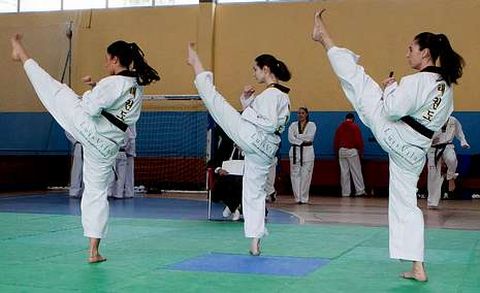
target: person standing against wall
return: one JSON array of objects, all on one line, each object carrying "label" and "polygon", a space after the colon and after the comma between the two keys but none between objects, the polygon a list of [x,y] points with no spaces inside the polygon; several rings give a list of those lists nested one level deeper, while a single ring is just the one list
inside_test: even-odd
[{"label": "person standing against wall", "polygon": [[316,124],[309,120],[309,110],[305,107],[300,107],[298,111],[298,121],[292,123],[288,130],[288,137],[291,147],[289,152],[290,162],[290,174],[294,197],[297,204],[307,204],[309,200],[309,191],[313,172],[315,157],[313,143],[316,132]]},{"label": "person standing against wall", "polygon": [[432,209],[438,208],[441,195],[441,189],[443,184],[444,178],[441,171],[444,163],[447,167],[446,178],[448,182],[448,191],[452,193],[455,189],[455,180],[458,175],[456,172],[458,162],[453,143],[453,139],[456,137],[460,142],[461,147],[466,149],[471,148],[466,139],[460,123],[455,117],[450,116],[446,123],[442,126],[441,130],[437,131],[433,136],[432,145],[427,154],[428,162],[428,180],[427,184],[428,192],[427,206]]},{"label": "person standing against wall", "polygon": [[351,195],[351,179],[353,180],[356,196],[360,196],[365,195],[365,187],[361,168],[360,155],[363,151],[363,142],[360,129],[354,121],[354,117],[353,113],[348,113],[345,117],[345,119],[336,130],[334,140],[334,149],[338,157],[340,168],[340,172],[341,192],[343,197],[347,197]]}]

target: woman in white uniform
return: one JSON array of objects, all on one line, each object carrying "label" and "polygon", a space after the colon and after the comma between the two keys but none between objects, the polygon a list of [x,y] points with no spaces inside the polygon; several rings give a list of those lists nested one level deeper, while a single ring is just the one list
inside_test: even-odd
[{"label": "woman in white uniform", "polygon": [[267,85],[265,90],[255,97],[253,87],[245,87],[242,99],[246,107],[241,114],[235,109],[217,92],[213,83],[213,76],[211,72],[205,71],[197,54],[191,44],[188,48],[188,62],[193,68],[195,75],[195,84],[201,98],[215,121],[225,132],[245,153],[245,167],[243,179],[243,192],[242,205],[245,222],[244,229],[246,238],[251,238],[250,253],[255,256],[260,255],[260,240],[267,232],[265,225],[265,202],[266,192],[265,187],[270,168],[274,161],[275,155],[281,140],[280,135],[284,130],[289,117],[289,98],[287,94],[289,89],[279,84],[278,81],[288,81],[291,76],[285,64],[274,57],[266,54],[258,56],[253,67],[256,80],[260,83]]},{"label": "woman in white uniform", "polygon": [[427,277],[423,264],[424,258],[424,225],[422,212],[417,205],[416,191],[417,181],[425,163],[425,156],[431,144],[433,133],[441,128],[453,111],[453,94],[452,85],[462,76],[463,58],[455,53],[445,35],[425,32],[416,36],[408,48],[407,57],[410,67],[419,72],[402,78],[399,85],[392,76],[383,82],[384,90],[369,76],[365,73],[364,68],[357,64],[359,56],[347,49],[336,47],[322,20],[324,9],[315,15],[312,37],[314,41],[320,42],[326,50],[329,60],[347,98],[351,103],[364,124],[369,127],[380,145],[389,155],[390,171],[389,194],[389,245],[391,258],[412,261],[412,270],[401,275],[405,278],[426,281]]},{"label": "woman in white uniform", "polygon": [[[443,182],[445,177],[449,184],[449,192],[452,192],[455,188],[455,180],[458,175],[456,172],[458,162],[453,143],[453,139],[456,137],[460,142],[461,147],[466,149],[471,148],[466,139],[460,123],[455,117],[451,116],[450,117],[442,128],[434,134],[431,147],[428,152],[427,157],[427,166],[428,172],[427,181],[428,197],[427,204],[428,208],[437,209],[439,204]],[[443,176],[441,171],[443,163],[445,163],[447,167],[447,171],[446,176]]]},{"label": "woman in white uniform", "polygon": [[294,194],[295,202],[299,204],[307,204],[309,200],[309,191],[313,172],[315,157],[313,143],[316,131],[316,126],[314,122],[309,121],[309,113],[307,107],[300,107],[298,111],[298,121],[294,122],[289,126],[288,133],[288,137],[291,147],[289,152],[290,162],[290,170],[292,189]]},{"label": "woman in white uniform", "polygon": [[83,171],[84,191],[81,204],[82,222],[85,236],[89,238],[89,253],[88,262],[93,263],[101,262],[106,260],[99,252],[100,240],[105,237],[108,215],[108,207],[107,194],[108,186],[111,181],[112,170],[120,145],[124,141],[126,128],[138,120],[141,109],[141,98],[143,94],[143,86],[160,79],[156,71],[145,62],[141,49],[134,43],[128,43],[124,41],[117,41],[111,44],[107,49],[105,60],[105,68],[108,75],[97,83],[92,82],[88,77],[85,81],[90,83],[94,87],[80,96],[67,86],[54,79],[37,64],[34,60],[30,58],[21,43],[21,36],[17,34],[11,38],[12,52],[12,58],[16,61],[21,61],[28,77],[40,100],[57,122],[78,141],[82,144],[84,151],[84,164]]}]

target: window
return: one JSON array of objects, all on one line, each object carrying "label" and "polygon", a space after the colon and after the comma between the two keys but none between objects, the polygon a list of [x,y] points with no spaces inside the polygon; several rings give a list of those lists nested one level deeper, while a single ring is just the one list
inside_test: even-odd
[{"label": "window", "polygon": [[179,5],[192,5],[199,4],[199,0],[155,0],[155,5],[158,6]]},{"label": "window", "polygon": [[0,13],[17,12],[17,0],[0,0]]},{"label": "window", "polygon": [[145,6],[151,6],[153,5],[152,0],[110,0],[108,1],[108,5],[109,9],[111,6],[112,8],[119,7],[126,7]]},{"label": "window", "polygon": [[[0,0],[0,13],[25,12],[44,11],[67,10],[102,8],[135,7],[148,7],[161,6],[184,5],[195,5],[199,3],[199,0]],[[219,0],[225,2],[245,2],[258,1],[260,0]],[[283,0],[269,0],[271,1],[281,1]],[[270,1],[268,0],[261,0],[264,1]]]},{"label": "window", "polygon": [[[101,8],[106,8],[106,0],[63,0],[63,7],[65,10],[80,9]],[[19,1],[23,1],[25,0],[21,0]]]},{"label": "window", "polygon": [[40,0],[42,1],[36,0],[20,0],[20,12],[37,11],[44,11],[61,10],[61,0]]},{"label": "window", "polygon": [[218,3],[239,3],[256,2],[266,2],[269,0],[218,0]]}]

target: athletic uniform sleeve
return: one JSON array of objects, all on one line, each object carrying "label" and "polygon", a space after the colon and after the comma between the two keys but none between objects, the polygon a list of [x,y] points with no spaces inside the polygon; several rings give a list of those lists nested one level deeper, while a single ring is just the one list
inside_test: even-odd
[{"label": "athletic uniform sleeve", "polygon": [[387,115],[390,119],[394,121],[398,120],[403,117],[409,115],[413,113],[417,110],[416,107],[417,90],[418,86],[417,83],[417,79],[413,76],[408,76],[401,79],[399,85],[395,82],[385,88],[383,97],[384,101],[384,108]]},{"label": "athletic uniform sleeve", "polygon": [[454,131],[455,136],[460,142],[461,146],[469,145],[467,141],[466,140],[465,135],[463,131],[461,123],[455,118],[454,117],[450,117],[454,119],[455,123],[455,133]]},{"label": "athletic uniform sleeve", "polygon": [[97,84],[93,89],[88,91],[84,93],[82,98],[83,102],[84,108],[89,115],[94,116],[99,116],[102,110],[103,109],[107,109],[113,105],[116,102],[117,98],[121,96],[123,88],[123,82],[119,79],[113,76],[102,79]]},{"label": "athletic uniform sleeve", "polygon": [[300,145],[302,142],[303,141],[297,138],[297,134],[298,124],[295,122],[290,125],[288,129],[288,138],[289,142],[293,145]]},{"label": "athletic uniform sleeve", "polygon": [[244,110],[245,109],[249,106],[250,106],[253,101],[255,97],[256,96],[252,95],[251,96],[247,98],[243,95],[240,97],[240,101],[242,105],[242,109]]},{"label": "athletic uniform sleeve", "polygon": [[308,124],[306,128],[305,129],[304,133],[296,135],[298,136],[296,137],[300,139],[304,142],[313,142],[316,132],[316,124],[312,122],[308,122]]}]

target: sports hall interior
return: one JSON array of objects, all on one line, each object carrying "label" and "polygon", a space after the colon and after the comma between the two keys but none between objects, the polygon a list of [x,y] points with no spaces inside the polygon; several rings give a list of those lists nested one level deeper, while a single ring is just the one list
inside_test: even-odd
[{"label": "sports hall interior", "polygon": [[[0,13],[0,86],[3,90],[0,107],[0,292],[59,292],[82,291],[113,292],[247,292],[429,292],[480,292],[480,199],[472,199],[472,195],[480,193],[480,95],[477,82],[480,71],[479,46],[480,2],[476,0],[363,0],[275,1],[247,3],[216,3],[206,0],[199,4]],[[369,130],[356,116],[365,145],[362,166],[368,197],[340,197],[339,165],[332,145],[335,130],[352,108],[346,99],[321,47],[311,39],[313,15],[319,8],[326,8],[327,25],[339,46],[345,46],[361,56],[360,62],[376,81],[382,81],[392,70],[398,78],[412,73],[405,59],[408,45],[416,34],[425,31],[445,33],[466,62],[463,76],[455,87],[455,117],[460,121],[471,149],[463,149],[456,143],[459,176],[455,195],[442,201],[439,209],[427,210],[425,198],[417,199],[425,220],[426,265],[430,279],[423,284],[401,279],[396,274],[410,264],[388,259],[388,159]],[[287,133],[283,133],[276,179],[277,201],[268,204],[267,226],[271,234],[263,241],[262,257],[249,258],[242,223],[221,219],[222,205],[213,203],[211,219],[207,218],[208,207],[207,160],[208,130],[211,124],[205,108],[199,100],[181,99],[157,100],[156,96],[197,96],[191,70],[187,65],[187,45],[193,41],[206,68],[213,72],[216,88],[240,111],[239,97],[244,85],[252,84],[260,92],[263,86],[255,83],[252,69],[256,55],[270,53],[284,61],[292,72],[292,79],[286,84],[291,90],[291,121],[296,121],[298,107],[307,107],[318,128],[314,144],[316,158],[308,206],[295,204],[290,183]],[[61,188],[70,184],[71,146],[60,127],[40,103],[21,66],[11,60],[9,38],[16,32],[23,34],[25,45],[33,57],[54,77],[60,79],[65,70],[69,44],[65,33],[70,25],[72,29],[70,85],[80,95],[89,88],[80,81],[86,74],[98,79],[104,76],[105,47],[118,38],[137,43],[142,49],[148,62],[159,71],[161,80],[145,89],[145,94],[153,98],[144,100],[142,114],[137,126],[137,156],[135,160],[135,182],[148,190],[130,200],[110,202],[109,235],[104,241],[108,262],[90,265],[85,262],[86,249],[80,219],[80,199],[68,199],[68,191]],[[425,169],[418,184],[419,194],[426,193],[426,173]]]}]

